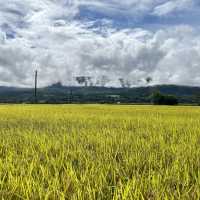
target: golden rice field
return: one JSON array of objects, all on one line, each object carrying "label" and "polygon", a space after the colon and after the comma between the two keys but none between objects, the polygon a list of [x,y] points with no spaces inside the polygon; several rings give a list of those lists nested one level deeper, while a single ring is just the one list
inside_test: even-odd
[{"label": "golden rice field", "polygon": [[0,105],[0,199],[32,199],[51,200],[55,199],[84,200],[155,200],[192,199],[196,200],[200,199],[200,108],[196,107],[116,106],[100,105]]}]

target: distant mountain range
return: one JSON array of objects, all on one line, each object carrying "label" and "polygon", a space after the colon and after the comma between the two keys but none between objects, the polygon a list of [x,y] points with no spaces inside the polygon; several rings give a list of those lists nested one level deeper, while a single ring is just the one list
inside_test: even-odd
[{"label": "distant mountain range", "polygon": [[[57,83],[50,86],[38,89],[37,97],[38,103],[120,103],[151,103],[150,97],[153,92],[158,91],[164,94],[174,95],[178,97],[179,103],[188,104],[200,104],[200,87],[181,86],[173,85],[160,85],[148,87],[124,88],[119,88],[97,87],[74,87],[64,86],[59,83]],[[6,87],[0,86],[0,103],[33,103],[35,99],[34,94],[34,89],[28,88]]]}]

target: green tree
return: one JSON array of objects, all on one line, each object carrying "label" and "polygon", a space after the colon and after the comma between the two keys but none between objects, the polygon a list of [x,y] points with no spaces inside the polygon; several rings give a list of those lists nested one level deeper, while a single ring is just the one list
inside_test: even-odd
[{"label": "green tree", "polygon": [[152,103],[155,105],[176,105],[178,104],[178,100],[176,96],[172,95],[164,95],[157,91],[153,93],[151,99],[152,99]]}]

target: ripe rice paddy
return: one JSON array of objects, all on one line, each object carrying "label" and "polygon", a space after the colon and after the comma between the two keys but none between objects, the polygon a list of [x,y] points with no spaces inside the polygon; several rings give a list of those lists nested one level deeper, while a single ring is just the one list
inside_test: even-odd
[{"label": "ripe rice paddy", "polygon": [[124,200],[128,199],[147,200],[161,199],[165,200],[176,199],[200,199],[200,108],[194,107],[140,106],[79,105],[0,105],[0,199],[58,199],[81,200]]}]

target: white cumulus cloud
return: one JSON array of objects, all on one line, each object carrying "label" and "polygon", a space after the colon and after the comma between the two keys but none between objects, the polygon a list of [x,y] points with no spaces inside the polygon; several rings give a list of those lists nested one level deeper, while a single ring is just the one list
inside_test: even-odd
[{"label": "white cumulus cloud", "polygon": [[75,0],[77,1],[63,0],[56,1],[52,0],[25,0],[23,1],[15,0],[0,1],[0,85],[33,86],[33,80],[34,70],[38,69],[40,86],[44,86],[60,80],[66,85],[75,84],[74,77],[82,75],[91,76],[95,79],[104,75],[109,76],[111,80],[108,85],[119,86],[118,78],[122,77],[130,81],[134,85],[144,84],[140,80],[152,75],[154,84],[164,83],[196,85],[200,84],[200,38],[198,34],[199,30],[198,25],[189,24],[159,25],[155,30],[147,28],[143,26],[120,28],[111,25],[116,18],[102,19],[103,23],[99,27],[95,22],[76,17],[81,15],[82,6],[86,7],[95,12],[100,12],[113,17],[119,14],[128,16],[129,20],[139,19],[154,15],[161,16],[171,14],[175,11],[182,12],[188,9],[192,9],[196,2],[191,0],[173,1],[161,0],[128,0],[121,2],[115,0],[105,1]]}]

